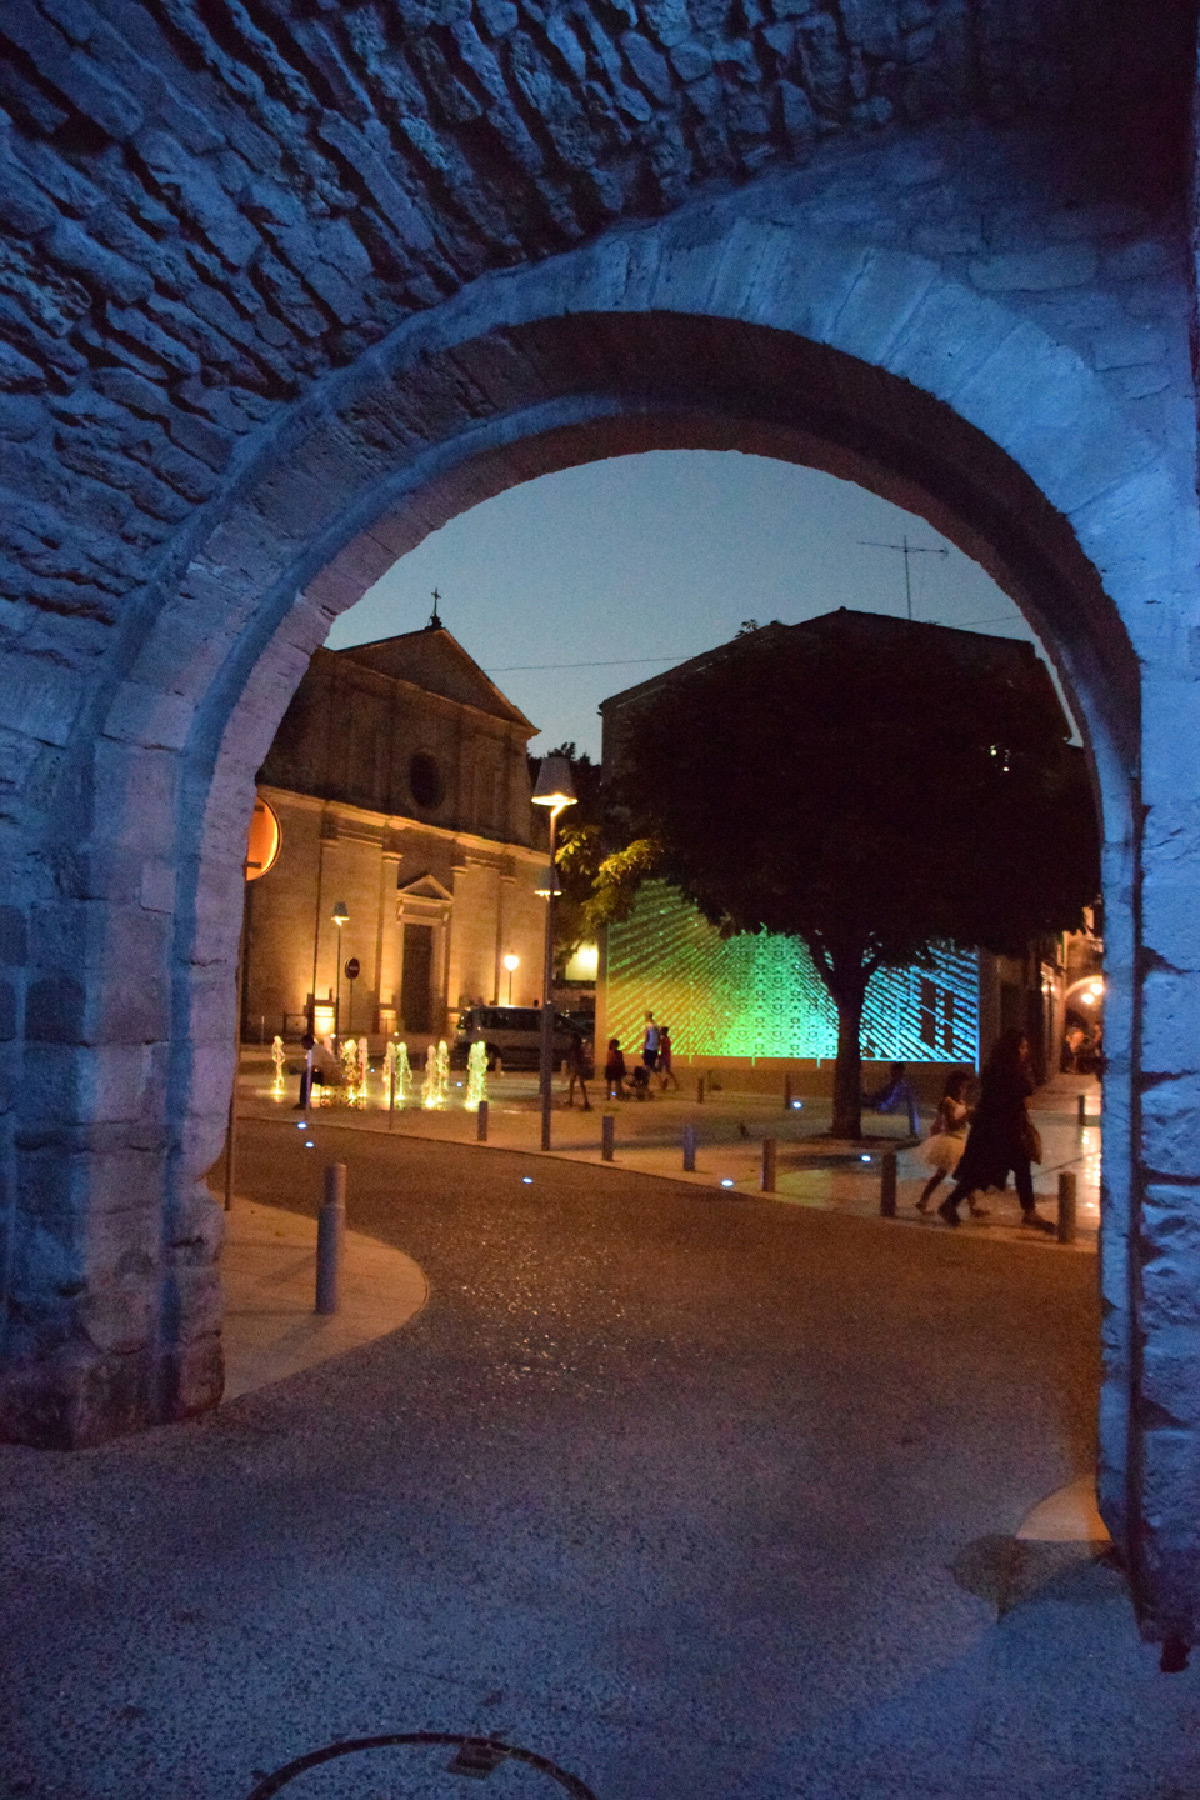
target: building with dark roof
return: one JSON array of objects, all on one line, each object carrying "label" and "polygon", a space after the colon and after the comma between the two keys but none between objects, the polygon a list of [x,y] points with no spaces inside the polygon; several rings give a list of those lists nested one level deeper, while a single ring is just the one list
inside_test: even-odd
[{"label": "building with dark roof", "polygon": [[[783,1062],[820,1068],[836,1056],[837,1013],[802,941],[766,933],[723,939],[683,897],[661,881],[646,882],[628,918],[607,928],[601,950],[597,991],[598,1039],[616,1034],[627,1044],[639,1044],[645,1008],[670,1024],[677,1059],[716,1068]],[[1018,959],[947,947],[938,950],[933,967],[878,971],[868,987],[861,1042],[865,1060],[935,1065],[929,1077],[936,1082],[943,1064],[979,1064],[1000,1030],[1016,1025],[1029,1032],[1037,1058],[1048,1068],[1056,1068],[1064,1023],[1065,944],[1049,939]],[[859,643],[911,643],[913,635],[937,637],[939,653],[1003,685],[1065,737],[1071,731],[1047,669],[1029,642],[843,608],[793,625],[770,622],[757,635],[787,640],[835,636],[849,661]],[[677,680],[729,654],[733,644],[721,644],[602,701],[602,771],[609,782],[620,773],[622,749],[642,716]]]}]

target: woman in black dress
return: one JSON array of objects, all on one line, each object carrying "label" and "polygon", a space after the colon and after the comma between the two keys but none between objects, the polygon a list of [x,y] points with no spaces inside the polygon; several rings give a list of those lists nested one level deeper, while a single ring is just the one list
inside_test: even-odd
[{"label": "woman in black dress", "polygon": [[959,1225],[958,1206],[970,1193],[990,1187],[1003,1188],[1011,1169],[1022,1211],[1022,1223],[1033,1229],[1052,1231],[1055,1227],[1036,1212],[1030,1164],[1041,1157],[1040,1141],[1026,1111],[1026,1101],[1036,1085],[1026,1034],[1013,1028],[999,1036],[982,1077],[981,1092],[963,1155],[955,1171],[955,1187],[937,1211],[949,1226]]}]

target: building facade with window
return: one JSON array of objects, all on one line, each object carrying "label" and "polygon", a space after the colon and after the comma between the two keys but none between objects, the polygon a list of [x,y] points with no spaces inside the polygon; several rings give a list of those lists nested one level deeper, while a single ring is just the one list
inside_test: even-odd
[{"label": "building facade with window", "polygon": [[317,651],[291,703],[258,777],[258,791],[278,817],[282,843],[273,869],[248,887],[242,1029],[247,1041],[334,1031],[380,1037],[397,1032],[418,1044],[446,1035],[461,1007],[507,999],[510,976],[504,958],[519,958],[511,979],[514,1003],[532,1005],[541,999],[546,849],[536,847],[540,823],[531,804],[526,746],[535,729],[442,626],[348,649]]}]

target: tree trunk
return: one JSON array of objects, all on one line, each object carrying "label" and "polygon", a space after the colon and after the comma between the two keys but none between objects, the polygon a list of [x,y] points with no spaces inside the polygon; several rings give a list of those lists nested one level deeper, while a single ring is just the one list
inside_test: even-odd
[{"label": "tree trunk", "polygon": [[841,982],[833,995],[838,1011],[838,1046],[835,1066],[831,1136],[843,1139],[858,1139],[861,1135],[862,1062],[860,1037],[865,988],[843,986]]}]

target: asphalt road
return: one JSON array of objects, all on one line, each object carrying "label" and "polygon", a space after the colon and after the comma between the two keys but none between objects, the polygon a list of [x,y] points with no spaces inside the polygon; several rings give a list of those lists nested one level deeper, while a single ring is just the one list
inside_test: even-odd
[{"label": "asphalt road", "polygon": [[[1136,1635],[1121,1573],[1086,1547],[1015,1546],[1011,1535],[1030,1506],[1090,1464],[1098,1318],[1091,1258],[708,1193],[615,1169],[273,1122],[244,1126],[238,1190],[264,1202],[315,1212],[325,1157],[349,1161],[349,1221],[413,1255],[431,1281],[431,1303],[404,1331],[182,1426],[71,1457],[0,1448],[4,1629],[0,1652],[0,1794],[64,1800],[242,1800],[266,1773],[334,1739],[392,1731],[496,1732],[574,1772],[600,1800],[1009,1799],[1045,1794],[1164,1800],[1200,1789],[1196,1673],[1166,1678]],[[461,1794],[464,1780],[436,1757],[417,1770],[374,1754],[328,1764],[285,1788],[288,1800]],[[544,1774],[509,1762],[488,1778],[496,1798],[564,1791]]]}]

